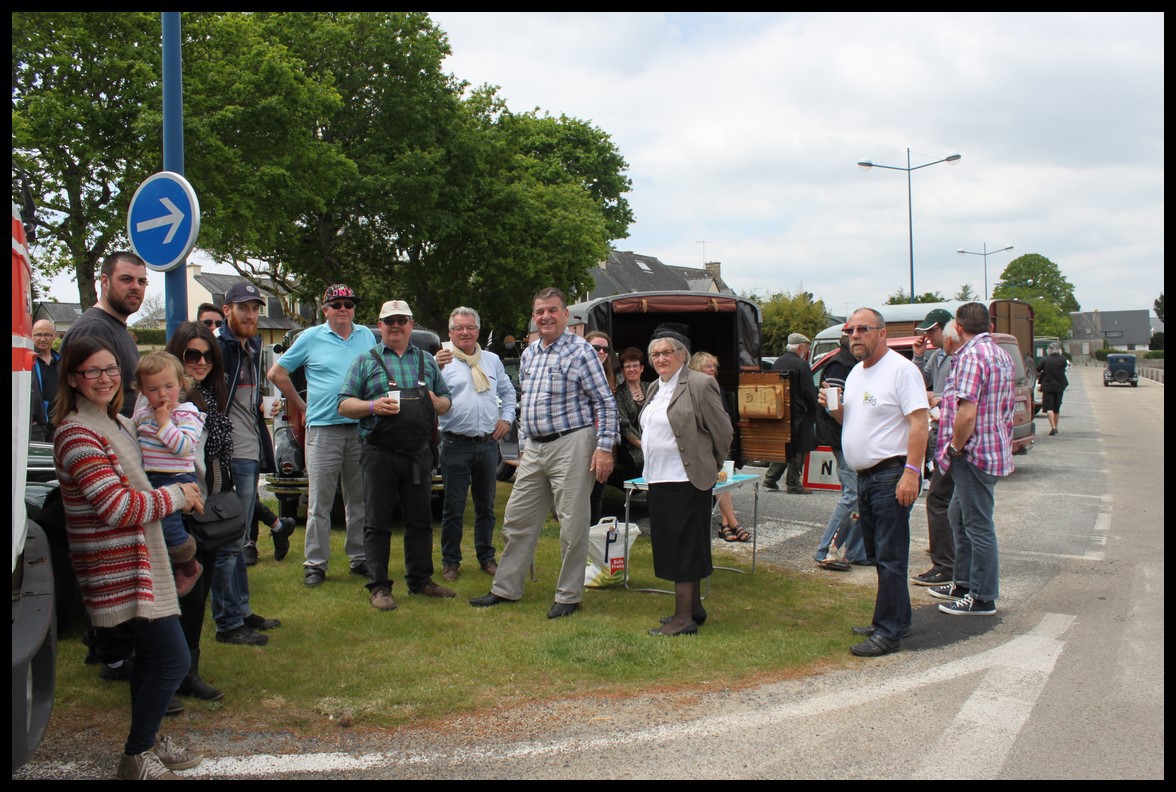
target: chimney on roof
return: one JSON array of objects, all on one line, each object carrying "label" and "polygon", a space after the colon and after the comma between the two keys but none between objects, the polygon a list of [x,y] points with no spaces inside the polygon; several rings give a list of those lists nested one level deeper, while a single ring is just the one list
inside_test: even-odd
[{"label": "chimney on roof", "polygon": [[704,263],[704,269],[712,276],[717,279],[721,278],[721,262],[716,261],[712,262],[708,262]]}]

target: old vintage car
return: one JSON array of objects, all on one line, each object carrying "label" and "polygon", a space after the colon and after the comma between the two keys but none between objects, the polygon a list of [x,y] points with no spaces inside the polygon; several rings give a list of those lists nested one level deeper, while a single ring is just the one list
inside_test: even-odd
[{"label": "old vintage car", "polygon": [[1103,380],[1104,386],[1108,387],[1112,384],[1129,384],[1133,387],[1138,387],[1139,377],[1136,365],[1136,356],[1129,354],[1122,354],[1116,353],[1107,355],[1106,365],[1103,371]]}]

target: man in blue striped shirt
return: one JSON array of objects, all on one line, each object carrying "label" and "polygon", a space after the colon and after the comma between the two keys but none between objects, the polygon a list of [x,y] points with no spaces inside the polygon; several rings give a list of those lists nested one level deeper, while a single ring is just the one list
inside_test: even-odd
[{"label": "man in blue striped shirt", "polygon": [[585,339],[566,330],[570,315],[563,292],[551,286],[540,291],[533,299],[533,319],[541,337],[526,348],[520,362],[521,405],[520,422],[520,448],[524,450],[503,520],[504,548],[490,593],[469,601],[473,607],[487,607],[520,600],[524,583],[545,519],[553,504],[560,524],[562,559],[554,603],[546,617],[552,619],[570,615],[578,609],[583,595],[584,573],[587,557],[591,491],[594,481],[605,482],[612,471],[614,447],[619,433],[615,401],[597,356]]}]

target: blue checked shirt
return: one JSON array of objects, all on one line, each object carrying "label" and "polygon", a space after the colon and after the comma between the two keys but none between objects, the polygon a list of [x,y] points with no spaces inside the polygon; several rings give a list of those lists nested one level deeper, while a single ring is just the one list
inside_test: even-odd
[{"label": "blue checked shirt", "polygon": [[520,363],[521,404],[520,423],[520,447],[527,437],[549,435],[595,424],[598,450],[613,451],[618,434],[618,420],[615,399],[608,385],[604,370],[590,344],[581,337],[566,331],[546,349],[540,340],[536,340],[524,350]]}]

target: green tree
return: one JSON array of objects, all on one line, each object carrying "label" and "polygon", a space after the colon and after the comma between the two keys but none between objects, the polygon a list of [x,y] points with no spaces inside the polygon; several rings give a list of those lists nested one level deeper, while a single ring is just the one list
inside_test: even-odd
[{"label": "green tree", "polygon": [[1069,314],[1063,313],[1059,307],[1044,297],[1033,297],[1028,300],[1034,309],[1034,333],[1038,336],[1052,336],[1061,339],[1069,338],[1071,334],[1072,324]]},{"label": "green tree", "polygon": [[787,336],[798,331],[810,339],[832,323],[823,301],[815,300],[812,293],[799,289],[795,292],[772,293],[765,299],[752,297],[761,306],[761,354],[768,356],[783,354],[787,345]]},{"label": "green tree", "polygon": [[959,290],[952,296],[952,300],[967,302],[980,301],[981,297],[973,288],[970,284],[962,284]]},{"label": "green tree", "polygon": [[1074,296],[1074,289],[1056,264],[1040,254],[1026,254],[1016,258],[1007,265],[993,289],[992,294],[993,299],[1004,298],[1020,299],[1031,301],[1035,297],[1040,297],[1053,304],[1064,314],[1079,311],[1080,307]]},{"label": "green tree", "polygon": [[1153,305],[1154,312],[1161,322],[1164,322],[1164,294],[1162,291],[1160,295],[1154,302]]},{"label": "green tree", "polygon": [[35,258],[39,270],[51,275],[69,269],[75,277],[83,309],[96,303],[95,266],[110,252],[126,245],[125,222],[127,207],[135,188],[160,164],[160,17],[158,13],[65,12],[23,12],[12,15],[12,152],[14,200],[25,185],[36,207],[37,239]]},{"label": "green tree", "polygon": [[[917,296],[913,302],[918,304],[929,303],[946,302],[945,298],[939,292],[926,292]],[[884,304],[890,305],[909,304],[911,301],[907,292],[901,288],[897,292],[890,294]]]}]

